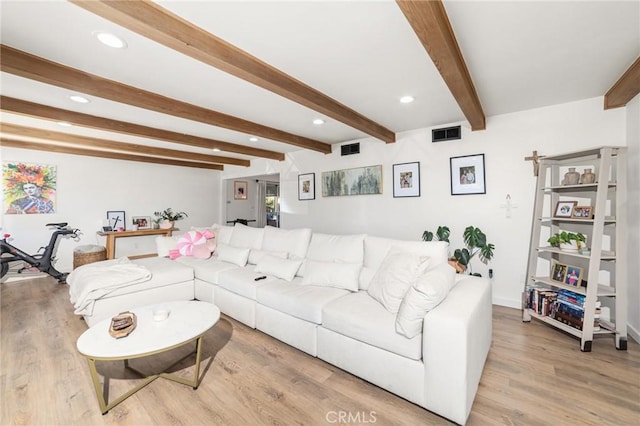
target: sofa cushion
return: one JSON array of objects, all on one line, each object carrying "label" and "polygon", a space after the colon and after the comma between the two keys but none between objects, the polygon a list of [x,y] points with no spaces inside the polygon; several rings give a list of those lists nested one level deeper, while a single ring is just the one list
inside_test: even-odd
[{"label": "sofa cushion", "polygon": [[396,247],[407,252],[427,256],[431,258],[430,264],[445,263],[448,257],[448,243],[440,241],[433,241],[429,242],[419,241],[408,241],[372,236],[367,235],[364,240],[364,267],[360,279],[360,289],[366,290],[370,284],[370,281],[392,247]]},{"label": "sofa cushion", "polygon": [[191,267],[196,278],[209,283],[216,284],[220,284],[219,275],[223,271],[240,268],[236,265],[228,262],[220,261],[215,257],[208,259],[199,259],[192,257],[180,257],[175,260],[170,262],[176,262]]},{"label": "sofa cushion", "polygon": [[338,261],[348,263],[363,263],[364,257],[364,247],[363,243],[365,234],[351,235],[333,235],[327,234],[313,233],[306,258],[317,261],[334,262]]},{"label": "sofa cushion", "polygon": [[261,259],[266,255],[268,255],[284,259],[288,259],[288,253],[285,251],[269,251],[257,249],[251,249],[249,254],[248,263],[254,265],[258,264]]},{"label": "sofa cushion", "polygon": [[423,322],[425,315],[443,301],[455,283],[456,273],[455,269],[447,263],[442,263],[431,268],[421,275],[407,292],[401,303],[396,319],[396,331],[408,338],[413,338],[422,332]]},{"label": "sofa cushion", "polygon": [[429,257],[422,256],[404,251],[396,247],[392,247],[375,274],[367,291],[369,295],[378,301],[388,310],[393,313],[397,313],[401,303],[407,291],[411,286],[425,270],[429,263]]},{"label": "sofa cushion", "polygon": [[328,287],[324,287],[307,285],[300,285],[301,278],[297,277],[290,283],[283,280],[267,283],[257,288],[257,292],[256,301],[260,304],[274,309],[297,318],[319,324],[322,322],[322,308],[328,303],[349,293],[347,290]]},{"label": "sofa cushion", "polygon": [[157,257],[168,257],[171,250],[176,250],[178,242],[179,236],[169,236],[171,237],[163,236],[159,236],[155,237]]},{"label": "sofa cushion", "polygon": [[358,263],[328,262],[324,262],[312,260],[305,260],[305,268],[304,277],[302,281],[302,285],[314,285],[341,288],[352,291],[358,291],[358,279],[362,265]]},{"label": "sofa cushion", "polygon": [[218,244],[216,251],[217,256],[217,260],[234,264],[240,267],[242,267],[246,265],[249,256],[250,250],[249,248],[242,248],[229,245],[225,244]]},{"label": "sofa cushion", "polygon": [[230,239],[229,244],[236,247],[261,249],[264,235],[264,228],[257,228],[248,226],[238,223],[236,223]]},{"label": "sofa cushion", "polygon": [[218,285],[223,288],[229,291],[252,300],[256,300],[256,291],[258,287],[270,282],[279,280],[273,276],[262,280],[256,281],[254,280],[263,274],[255,271],[255,266],[247,266],[245,267],[226,270],[219,273]]},{"label": "sofa cushion", "polygon": [[284,259],[269,255],[265,255],[255,267],[256,272],[260,272],[280,278],[290,282],[294,278],[296,273],[302,264],[302,260]]},{"label": "sofa cushion", "polygon": [[235,227],[223,225],[215,224],[211,227],[216,236],[216,243],[230,244],[231,238],[234,228]]},{"label": "sofa cushion", "polygon": [[393,353],[415,360],[420,360],[422,356],[422,335],[409,339],[396,333],[395,327],[396,315],[388,311],[365,291],[355,292],[332,301],[324,306],[322,313],[322,327],[343,335]]},{"label": "sofa cushion", "polygon": [[286,252],[291,259],[302,259],[306,256],[311,238],[312,232],[310,228],[289,229],[283,229],[270,226],[264,226],[264,237],[262,243],[262,250],[278,252]]}]

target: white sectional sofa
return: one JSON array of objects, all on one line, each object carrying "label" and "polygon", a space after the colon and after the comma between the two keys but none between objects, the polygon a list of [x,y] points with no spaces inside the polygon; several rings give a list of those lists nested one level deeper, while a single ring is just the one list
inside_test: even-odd
[{"label": "white sectional sofa", "polygon": [[[135,260],[151,270],[153,278],[148,282],[121,289],[95,301],[92,315],[85,315],[85,320],[91,325],[122,310],[164,301],[196,299],[213,303],[225,314],[249,326],[260,330],[311,355],[315,356],[459,424],[465,424],[471,409],[491,342],[492,334],[491,286],[487,279],[466,275],[455,275],[447,264],[447,244],[440,242],[403,241],[366,235],[334,235],[314,233],[309,229],[254,228],[238,224],[234,227],[215,226],[218,246],[217,255],[207,260],[181,257],[173,261],[163,257]],[[387,281],[412,280],[408,287],[388,286]]]}]

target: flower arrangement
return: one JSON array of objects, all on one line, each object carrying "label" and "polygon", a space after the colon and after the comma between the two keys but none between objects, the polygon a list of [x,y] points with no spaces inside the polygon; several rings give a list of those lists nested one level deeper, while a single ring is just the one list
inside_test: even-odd
[{"label": "flower arrangement", "polygon": [[165,221],[173,222],[184,219],[184,218],[189,216],[184,212],[173,212],[172,208],[168,208],[162,211],[154,211],[154,215],[156,218],[156,222]]}]

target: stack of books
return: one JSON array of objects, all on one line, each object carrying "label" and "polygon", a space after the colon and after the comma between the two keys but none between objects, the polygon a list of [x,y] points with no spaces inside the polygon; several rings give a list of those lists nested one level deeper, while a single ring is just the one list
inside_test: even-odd
[{"label": "stack of books", "polygon": [[544,288],[533,287],[529,289],[529,291],[526,296],[526,306],[535,312],[540,315],[547,316],[552,312],[552,308],[556,300],[558,292]]},{"label": "stack of books", "polygon": [[[584,304],[586,296],[566,290],[558,290],[556,299],[551,309],[550,316],[563,323],[580,330],[583,330],[584,310]],[[594,331],[600,330],[599,320],[601,309],[600,301],[596,301],[594,316]]]}]

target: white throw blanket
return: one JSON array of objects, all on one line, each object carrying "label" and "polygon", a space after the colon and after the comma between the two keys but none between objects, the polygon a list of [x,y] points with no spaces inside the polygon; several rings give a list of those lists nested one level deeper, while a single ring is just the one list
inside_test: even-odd
[{"label": "white throw blanket", "polygon": [[95,301],[120,288],[150,280],[152,276],[151,272],[144,266],[132,263],[127,257],[94,263],[81,266],[70,273],[66,280],[69,285],[70,300],[75,309],[75,314],[92,316]]}]

